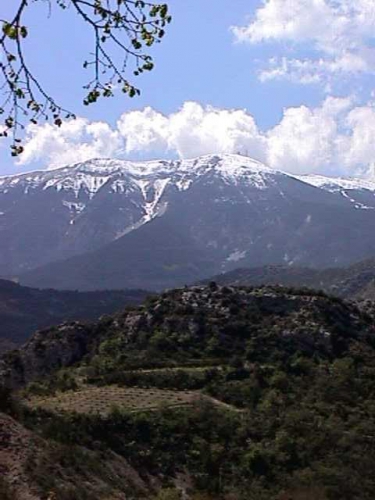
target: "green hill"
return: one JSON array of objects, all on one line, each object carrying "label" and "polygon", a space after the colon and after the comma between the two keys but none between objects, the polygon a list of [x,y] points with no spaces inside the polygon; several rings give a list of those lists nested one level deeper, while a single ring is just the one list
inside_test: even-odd
[{"label": "green hill", "polygon": [[272,287],[222,287],[212,285],[173,290],[93,324],[70,323],[37,334],[20,350],[7,354],[0,367],[0,377],[4,386],[13,388],[11,395],[4,387],[1,401],[6,425],[15,429],[14,434],[34,442],[33,454],[25,457],[15,446],[16,439],[11,432],[7,442],[19,465],[17,480],[11,467],[4,476],[3,489],[12,500],[26,490],[36,499],[53,498],[60,500],[146,499],[279,500],[372,499],[375,485],[374,431],[375,415],[375,335],[374,318],[352,304],[324,294],[303,289]]}]

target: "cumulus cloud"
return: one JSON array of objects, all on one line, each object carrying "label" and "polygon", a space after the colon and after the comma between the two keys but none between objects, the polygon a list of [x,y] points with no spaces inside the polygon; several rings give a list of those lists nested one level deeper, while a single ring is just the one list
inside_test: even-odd
[{"label": "cumulus cloud", "polygon": [[346,117],[345,124],[351,132],[349,140],[345,142],[345,139],[341,138],[340,145],[342,156],[342,160],[345,166],[350,169],[353,165],[375,175],[375,105],[358,107],[352,109]]},{"label": "cumulus cloud", "polygon": [[227,110],[219,109],[209,106],[204,107],[196,102],[186,102],[178,112],[172,114],[167,117],[148,108],[142,111],[137,111],[124,114],[118,122],[118,128],[125,140],[127,153],[143,151],[157,150],[162,152],[171,151],[176,153],[183,158],[212,153],[225,153],[239,151],[250,151],[253,156],[258,157],[264,160],[265,139],[260,133],[253,117],[244,110]]},{"label": "cumulus cloud", "polygon": [[104,157],[115,156],[119,151],[122,144],[121,136],[117,130],[112,130],[110,126],[104,122],[92,122],[83,118],[78,118],[74,120],[64,121],[61,127],[59,128],[50,124],[38,125],[30,124],[27,128],[23,154],[19,158],[19,164],[24,165],[36,161],[40,161],[45,165],[52,168],[97,157]]},{"label": "cumulus cloud", "polygon": [[329,97],[319,108],[311,109],[305,106],[286,109],[279,124],[268,132],[268,159],[270,164],[279,168],[286,168],[294,172],[302,172],[306,171],[316,172],[322,170],[326,171],[342,169],[341,162],[342,151],[340,144],[350,142],[350,135],[342,136],[342,124],[346,112],[352,108],[353,103],[352,99],[335,98]]},{"label": "cumulus cloud", "polygon": [[126,153],[141,152],[164,152],[167,148],[168,126],[168,118],[147,106],[143,111],[133,111],[128,113],[124,113],[118,121],[117,126],[120,133],[125,140],[125,149]]},{"label": "cumulus cloud", "polygon": [[373,0],[263,0],[262,6],[256,10],[255,15],[247,25],[233,27],[232,30],[237,41],[254,44],[265,43],[278,43],[281,48],[288,51],[301,49],[308,52],[309,56],[293,58],[283,57],[273,58],[268,61],[268,67],[260,71],[260,80],[265,80],[285,78],[295,83],[309,84],[316,83],[330,84],[337,77],[349,77],[375,73],[375,52],[373,45],[375,38],[375,5]]},{"label": "cumulus cloud", "polygon": [[91,122],[82,118],[66,122],[59,128],[48,125],[28,127],[25,151],[20,160],[24,164],[39,162],[51,168],[96,157],[117,157],[130,158],[135,155],[149,157],[173,155],[184,159],[211,153],[242,153],[263,161],[272,167],[294,173],[319,173],[333,175],[366,175],[374,173],[375,149],[375,105],[372,101],[359,107],[353,97],[341,98],[327,97],[322,104],[314,108],[303,106],[285,109],[279,123],[268,130],[260,130],[253,116],[244,109],[219,109],[194,102],[186,102],[178,112],[165,115],[149,107],[142,110],[128,112],[121,115],[114,129],[104,122]]}]

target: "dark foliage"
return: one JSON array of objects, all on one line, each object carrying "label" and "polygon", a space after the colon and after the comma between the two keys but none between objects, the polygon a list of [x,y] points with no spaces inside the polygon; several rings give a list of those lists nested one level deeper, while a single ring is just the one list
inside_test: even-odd
[{"label": "dark foliage", "polygon": [[[86,374],[86,382],[103,385],[116,383],[133,386],[199,390],[208,396],[190,407],[130,413],[124,408],[116,408],[108,415],[60,413],[39,409],[23,409],[21,418],[25,424],[49,441],[102,453],[112,452],[126,459],[142,478],[156,477],[168,488],[171,480],[179,473],[188,471],[193,480],[194,490],[207,493],[217,500],[226,496],[240,500],[283,500],[290,499],[333,500],[372,499],[375,486],[374,430],[375,426],[375,338],[373,317],[339,299],[307,290],[283,289],[278,287],[248,288],[211,286],[190,288],[168,292],[141,307],[98,322],[91,332],[94,340],[88,352],[71,373]],[[48,467],[49,478],[53,479],[58,472],[55,467]],[[55,491],[59,500],[64,498],[55,482]],[[78,471],[80,466],[73,460],[68,465]],[[43,491],[43,480],[34,477]]]}]

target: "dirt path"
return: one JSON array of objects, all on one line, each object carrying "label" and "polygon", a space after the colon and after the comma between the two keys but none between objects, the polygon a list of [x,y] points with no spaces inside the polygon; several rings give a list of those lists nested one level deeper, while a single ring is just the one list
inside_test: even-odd
[{"label": "dirt path", "polygon": [[207,395],[203,396],[208,400],[215,405],[237,413],[243,413],[246,411],[243,409],[241,409],[229,404],[219,400],[210,396],[205,396]]}]

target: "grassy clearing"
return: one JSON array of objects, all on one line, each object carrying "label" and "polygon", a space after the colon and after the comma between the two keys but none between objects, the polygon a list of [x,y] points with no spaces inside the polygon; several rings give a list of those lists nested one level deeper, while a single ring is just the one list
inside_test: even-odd
[{"label": "grassy clearing", "polygon": [[161,406],[174,407],[189,405],[196,401],[201,397],[199,393],[191,391],[178,391],[154,389],[143,389],[135,387],[120,387],[113,385],[101,387],[88,386],[75,391],[69,391],[50,397],[31,397],[26,403],[32,408],[41,408],[54,411],[74,412],[88,414],[99,414],[103,416],[107,415],[116,408],[132,412],[158,410]]}]

